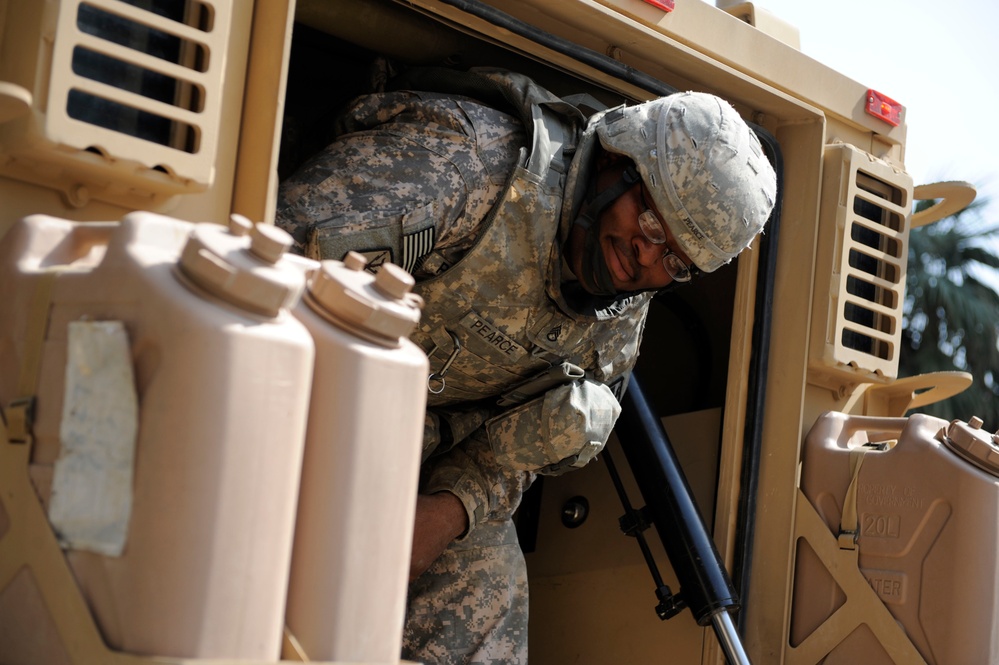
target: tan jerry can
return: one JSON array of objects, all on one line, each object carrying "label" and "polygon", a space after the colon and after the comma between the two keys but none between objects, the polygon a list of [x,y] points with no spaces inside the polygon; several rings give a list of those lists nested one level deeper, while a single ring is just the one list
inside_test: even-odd
[{"label": "tan jerry can", "polygon": [[[999,448],[975,418],[970,424],[917,414],[907,418],[875,418],[826,413],[816,423],[806,438],[800,489],[839,541],[839,548],[857,548],[859,570],[926,662],[932,665],[973,665],[999,662],[999,567],[995,558],[999,547]],[[843,593],[805,540],[798,540],[791,631],[792,647],[804,640],[844,604]],[[831,650],[821,663],[878,665],[893,662],[863,623]]]},{"label": "tan jerry can", "polygon": [[365,260],[352,252],[343,262],[326,260],[312,278],[305,296],[294,312],[312,333],[316,343],[316,366],[308,428],[287,611],[287,626],[311,660],[394,664],[399,663],[408,579],[413,522],[421,456],[429,363],[424,352],[407,338],[419,321],[422,298],[410,292],[414,279],[400,267],[384,263],[374,276],[364,270]]},{"label": "tan jerry can", "polygon": [[[230,229],[217,224],[191,224],[148,213],[132,213],[120,223],[81,224],[42,216],[27,217],[7,233],[0,247],[0,401],[9,417],[21,398],[34,396],[33,443],[29,473],[102,635],[112,650],[173,657],[277,660],[282,644],[283,616],[314,357],[312,336],[289,311],[301,297],[307,270],[317,263],[284,254],[290,240],[284,232],[234,218]],[[34,630],[18,634],[19,615],[38,602],[28,567],[0,592],[0,640],[13,655]],[[0,550],[22,546],[0,536]],[[33,662],[52,662],[43,654],[34,653]]]}]

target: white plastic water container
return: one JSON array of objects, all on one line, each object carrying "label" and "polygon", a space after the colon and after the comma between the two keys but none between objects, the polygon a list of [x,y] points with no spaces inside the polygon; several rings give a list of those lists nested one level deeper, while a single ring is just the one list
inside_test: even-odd
[{"label": "white plastic water container", "polygon": [[365,260],[358,254],[349,254],[343,262],[326,260],[312,278],[305,297],[295,312],[316,339],[316,360],[287,610],[287,626],[311,660],[394,664],[399,663],[422,441],[429,363],[424,352],[406,338],[418,323],[423,299],[411,292],[413,277],[397,266],[385,263],[374,276],[364,270]]},{"label": "white plastic water container", "polygon": [[[999,566],[996,562],[999,538],[999,438],[983,431],[979,420],[950,422],[920,413],[907,418],[873,418],[832,412],[822,415],[806,437],[800,488],[834,535],[838,535],[860,448],[865,447],[855,483],[857,560],[860,572],[929,665],[973,665],[999,662]],[[802,540],[798,545],[791,627],[791,645],[798,645],[843,605],[845,596],[813,551]],[[863,624],[830,651],[822,661],[826,665],[890,665],[893,661]]]},{"label": "white plastic water container", "polygon": [[[27,217],[5,235],[0,247],[0,399],[4,409],[24,397],[34,397],[33,446],[29,472],[106,644],[116,650],[154,656],[275,661],[280,656],[285,600],[314,355],[312,337],[289,311],[301,298],[307,271],[317,263],[284,254],[291,239],[281,230],[234,219],[230,226],[187,223],[148,213],[132,213],[120,223],[76,223],[44,216]],[[26,607],[33,599],[18,585],[0,589],[0,607]],[[0,549],[26,546],[0,537]],[[33,662],[55,662],[42,653]],[[36,348],[39,365],[30,362]]]}]

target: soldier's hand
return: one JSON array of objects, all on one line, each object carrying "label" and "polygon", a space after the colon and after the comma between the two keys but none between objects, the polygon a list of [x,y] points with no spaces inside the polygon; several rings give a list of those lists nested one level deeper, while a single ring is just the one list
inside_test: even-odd
[{"label": "soldier's hand", "polygon": [[448,492],[441,492],[429,495],[418,495],[417,500],[409,581],[416,579],[434,562],[453,540],[465,532],[468,526],[468,519],[464,506],[458,497]]}]

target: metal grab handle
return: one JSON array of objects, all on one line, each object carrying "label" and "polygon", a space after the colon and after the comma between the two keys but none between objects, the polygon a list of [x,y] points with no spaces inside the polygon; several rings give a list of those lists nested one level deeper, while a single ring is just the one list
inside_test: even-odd
[{"label": "metal grab handle", "polygon": [[887,404],[889,414],[899,417],[904,416],[907,411],[939,402],[962,392],[971,385],[973,379],[970,373],[958,371],[937,371],[899,379],[889,384],[871,386],[867,392],[868,396],[883,399]]},{"label": "metal grab handle", "polygon": [[961,181],[949,181],[921,185],[914,188],[913,197],[916,201],[941,199],[931,206],[913,214],[910,224],[912,229],[933,223],[963,210],[974,201],[977,192],[973,184]]}]

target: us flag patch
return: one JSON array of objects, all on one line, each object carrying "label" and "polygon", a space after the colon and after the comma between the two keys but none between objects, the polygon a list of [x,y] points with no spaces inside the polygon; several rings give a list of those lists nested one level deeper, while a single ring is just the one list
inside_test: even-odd
[{"label": "us flag patch", "polygon": [[416,267],[419,260],[431,252],[434,246],[435,234],[435,227],[431,225],[423,229],[403,236],[402,243],[402,253],[400,265],[408,272],[412,273]]}]

